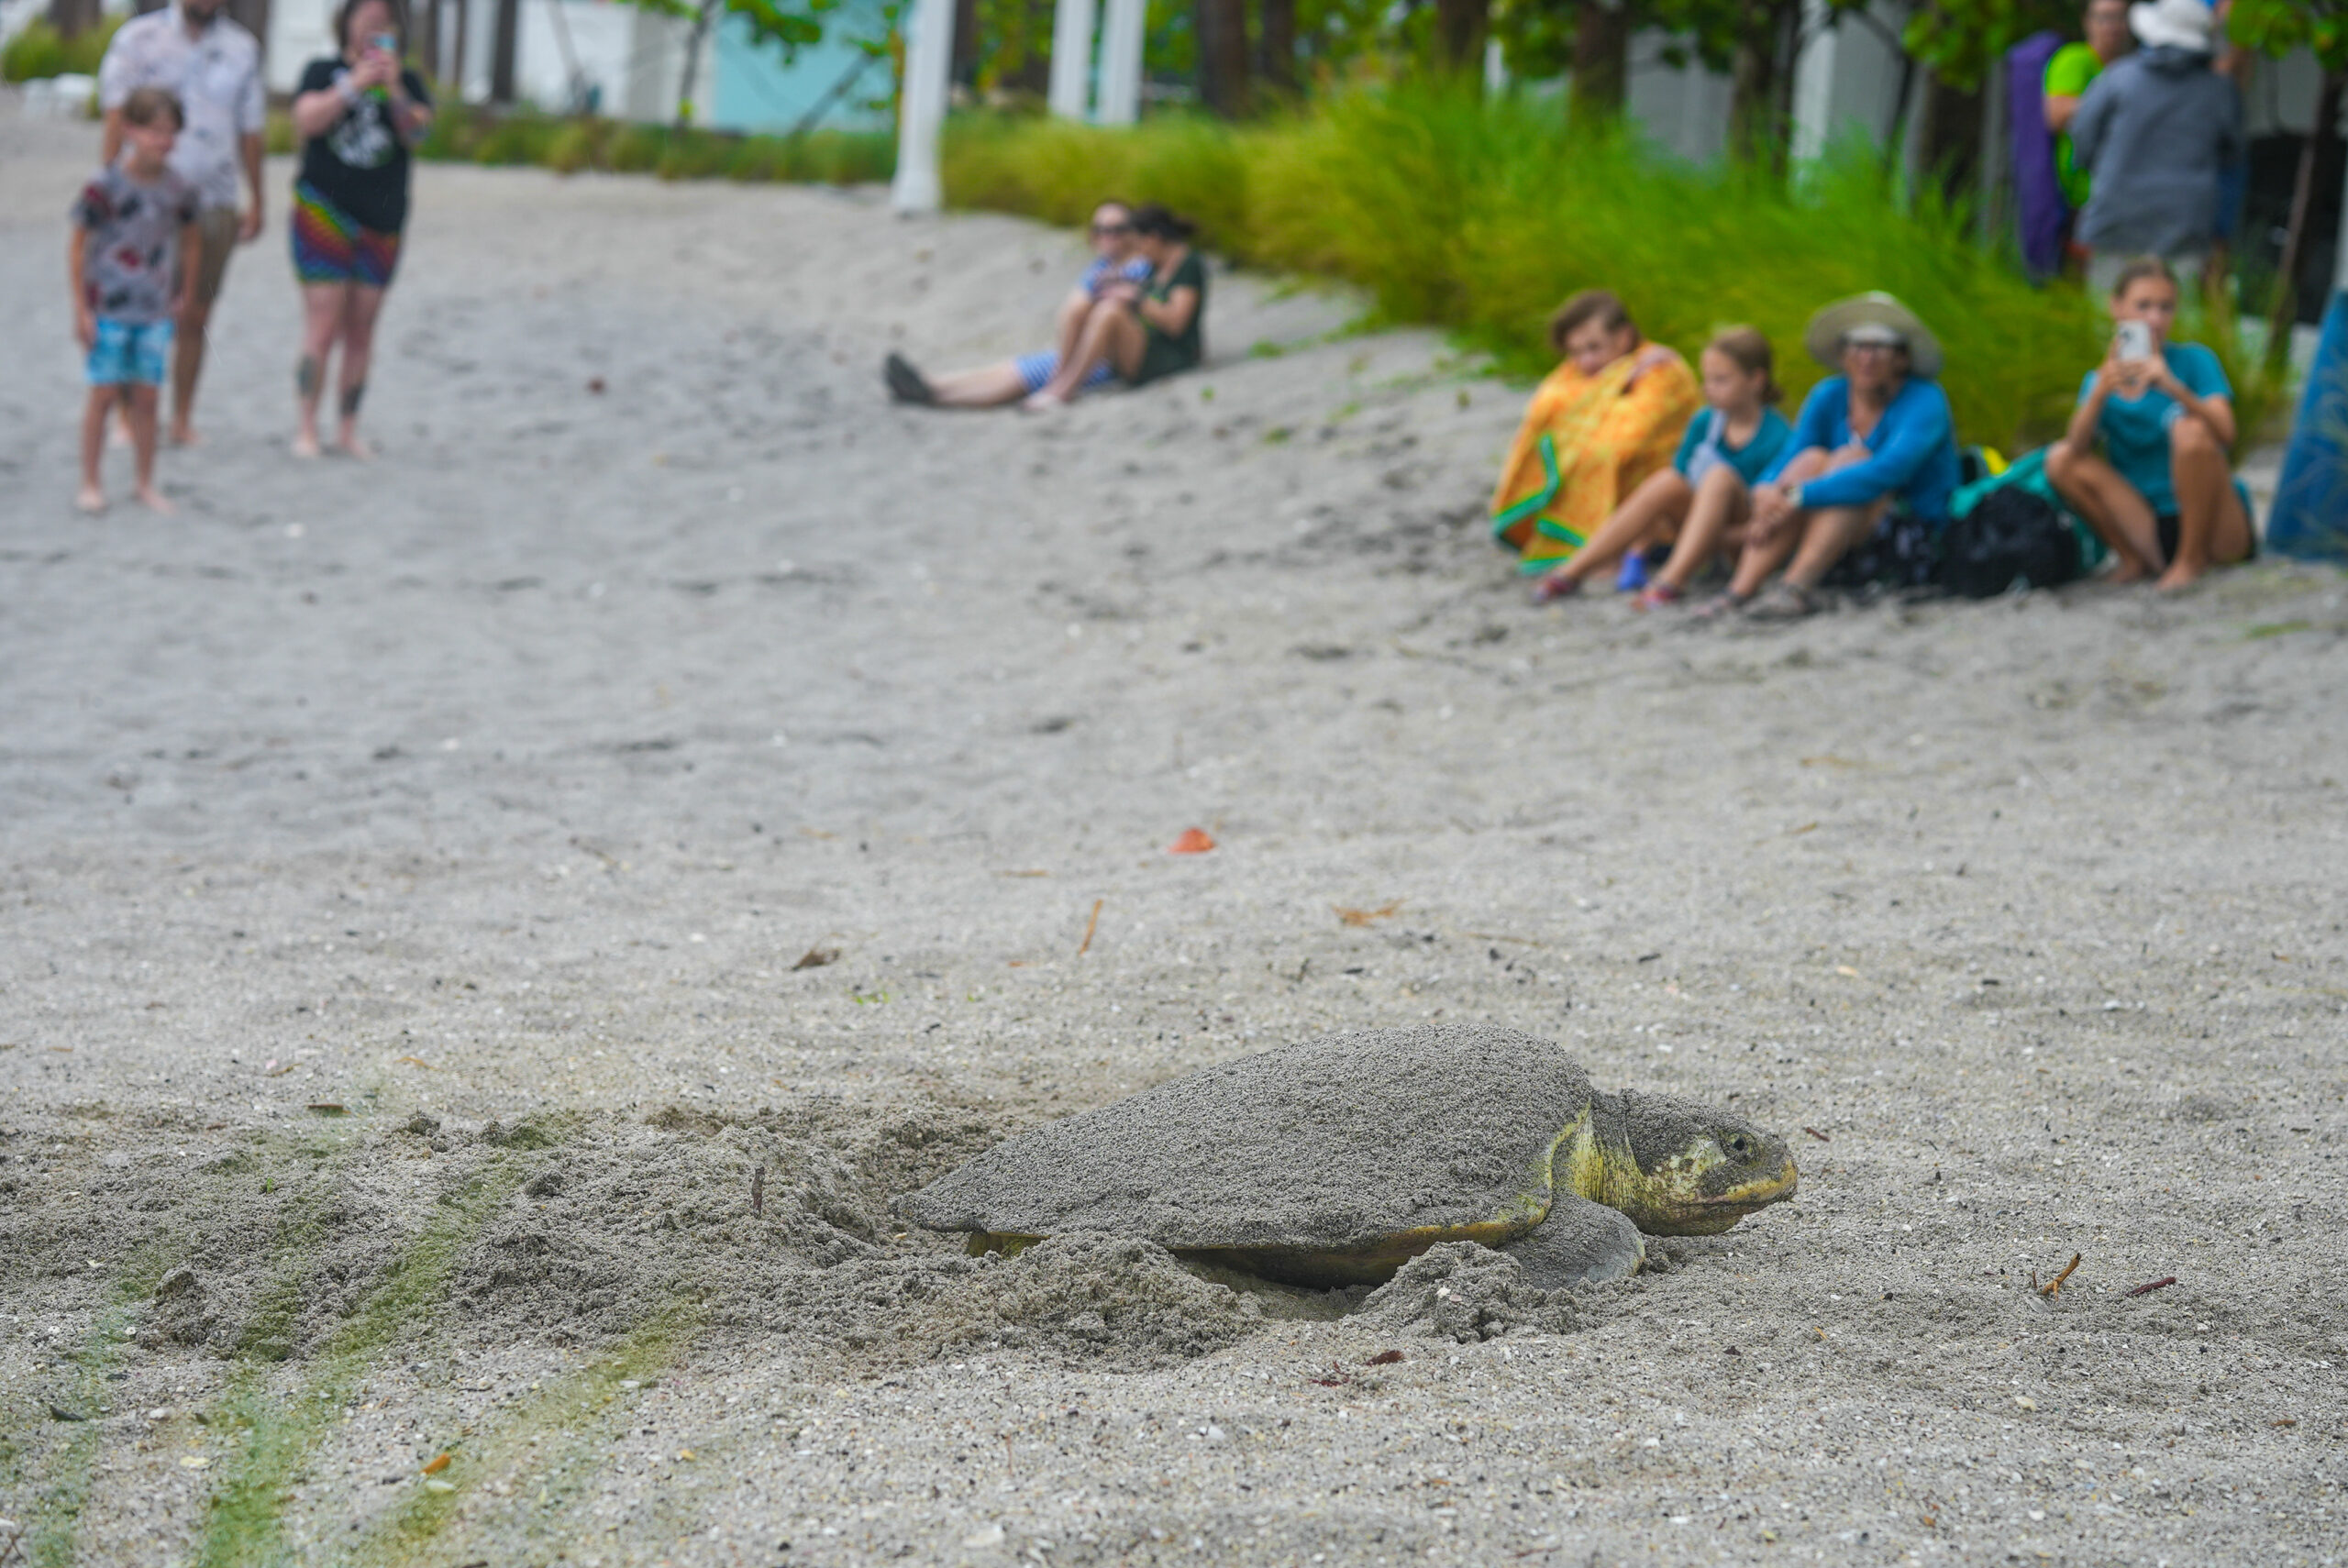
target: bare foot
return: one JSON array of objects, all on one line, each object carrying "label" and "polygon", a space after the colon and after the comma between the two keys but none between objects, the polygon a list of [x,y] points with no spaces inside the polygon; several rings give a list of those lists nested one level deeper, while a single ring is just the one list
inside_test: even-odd
[{"label": "bare foot", "polygon": [[2129,585],[2150,580],[2154,574],[2150,569],[2140,564],[2123,561],[2107,575],[2107,580],[2113,585]]},{"label": "bare foot", "polygon": [[1045,412],[1067,406],[1069,401],[1066,397],[1043,390],[1031,395],[1021,403],[1022,410],[1028,412]]},{"label": "bare foot", "polygon": [[170,431],[168,440],[172,447],[193,447],[203,444],[203,437],[191,425],[175,425]]},{"label": "bare foot", "polygon": [[371,460],[374,455],[373,448],[353,430],[344,430],[338,436],[337,442],[338,449],[350,458],[361,461]]},{"label": "bare foot", "polygon": [[139,486],[135,491],[136,499],[151,511],[161,515],[174,515],[177,508],[158,490],[150,484]]},{"label": "bare foot", "polygon": [[316,432],[305,430],[297,433],[291,446],[291,454],[299,458],[317,458],[322,453]]},{"label": "bare foot", "polygon": [[2209,569],[2204,566],[2192,566],[2181,561],[2172,563],[2157,580],[2154,586],[2161,592],[2173,593],[2190,587],[2201,578]]},{"label": "bare foot", "polygon": [[106,509],[107,502],[102,487],[92,484],[84,484],[79,488],[75,500],[76,508],[84,513],[94,514],[102,513]]}]

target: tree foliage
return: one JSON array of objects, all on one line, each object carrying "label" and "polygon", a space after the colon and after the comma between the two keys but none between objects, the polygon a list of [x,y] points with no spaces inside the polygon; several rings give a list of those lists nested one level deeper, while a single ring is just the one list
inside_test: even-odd
[{"label": "tree foliage", "polygon": [[2228,37],[2235,42],[2276,59],[2303,47],[2311,49],[2322,69],[2331,75],[2348,72],[2348,0],[2234,0],[2227,20]]},{"label": "tree foliage", "polygon": [[1901,39],[1908,53],[1942,82],[1966,92],[1977,91],[2008,50],[2029,37],[2048,30],[2075,34],[2082,7],[2081,0],[1930,0],[1911,17]]}]

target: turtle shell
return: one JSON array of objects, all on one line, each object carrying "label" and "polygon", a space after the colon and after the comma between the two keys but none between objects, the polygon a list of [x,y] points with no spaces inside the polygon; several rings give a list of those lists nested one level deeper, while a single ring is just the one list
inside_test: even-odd
[{"label": "turtle shell", "polygon": [[[1581,1066],[1555,1043],[1512,1031],[1467,1025],[1332,1034],[1203,1068],[1126,1099],[1015,1136],[897,1204],[902,1217],[930,1229],[974,1231],[999,1242],[1084,1230],[1145,1237],[1175,1251],[1209,1253],[1274,1276],[1375,1279],[1436,1241],[1474,1239],[1497,1246],[1538,1224],[1551,1204],[1551,1152],[1588,1114],[1591,1090]],[[1282,1266],[1289,1257],[1314,1259],[1309,1267]]]}]

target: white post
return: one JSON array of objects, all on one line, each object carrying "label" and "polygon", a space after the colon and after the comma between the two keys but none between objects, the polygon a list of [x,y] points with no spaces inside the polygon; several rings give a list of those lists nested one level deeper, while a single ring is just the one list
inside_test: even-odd
[{"label": "white post", "polygon": [[1056,0],[1048,99],[1049,111],[1059,117],[1083,119],[1090,99],[1095,12],[1094,0]]},{"label": "white post", "polygon": [[1130,125],[1137,120],[1147,0],[1107,0],[1100,70],[1097,120],[1105,125]]},{"label": "white post", "polygon": [[906,40],[905,72],[901,97],[900,135],[896,171],[892,188],[892,204],[901,213],[931,213],[940,208],[942,196],[938,153],[949,84],[954,33],[955,0],[916,0]]}]

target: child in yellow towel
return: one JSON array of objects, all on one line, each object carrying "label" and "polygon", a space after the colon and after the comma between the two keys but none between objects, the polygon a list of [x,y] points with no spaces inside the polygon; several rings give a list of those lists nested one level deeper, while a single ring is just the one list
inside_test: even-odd
[{"label": "child in yellow towel", "polygon": [[1594,289],[1573,295],[1551,319],[1548,337],[1564,360],[1537,388],[1506,461],[1492,502],[1494,537],[1521,552],[1520,570],[1528,576],[1544,573],[1570,558],[1627,495],[1652,474],[1670,465],[1682,435],[1702,403],[1698,381],[1682,357],[1667,348],[1645,343],[1621,299],[1611,292]]}]

